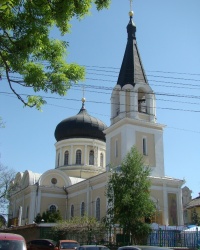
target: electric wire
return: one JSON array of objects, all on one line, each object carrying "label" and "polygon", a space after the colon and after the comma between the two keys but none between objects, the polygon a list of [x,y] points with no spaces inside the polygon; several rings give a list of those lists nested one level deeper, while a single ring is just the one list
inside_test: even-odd
[{"label": "electric wire", "polygon": [[[81,85],[84,86],[86,88],[100,89],[103,90],[112,91],[113,89],[113,87],[110,87],[94,85],[84,84],[85,85]],[[196,98],[200,98],[197,96],[189,96],[185,95],[171,94],[163,93],[155,92],[151,92],[154,93],[157,95],[163,95],[172,96],[179,97]],[[89,80],[102,81],[106,81],[108,80],[101,79],[87,78]],[[169,86],[158,85],[156,86],[168,87],[166,88],[170,88],[173,86]],[[182,87],[177,87],[176,85],[175,89],[176,88],[185,89]],[[73,84],[75,85],[72,85],[73,87],[78,85]],[[132,90],[130,90],[130,92],[135,92]],[[188,89],[194,89],[192,88],[185,88]],[[152,83],[151,85],[153,85]],[[174,86],[172,87],[174,88]],[[121,91],[123,91],[122,89]],[[103,93],[102,91],[101,93]]]},{"label": "electric wire", "polygon": [[[165,94],[167,93],[159,93],[155,94],[158,95],[166,97],[166,96],[169,97],[188,98],[191,99],[200,99],[200,96],[186,95],[167,94]],[[79,100],[72,98],[64,98],[60,97],[44,96],[40,95],[42,98],[47,99],[67,100],[70,101],[79,101]],[[166,101],[172,102],[189,104],[194,105],[199,105],[199,103],[190,102],[186,102],[176,101],[171,100],[157,99],[158,100],[168,102]],[[88,102],[99,104],[108,104],[108,105],[112,104],[116,104],[115,102],[111,102],[99,101],[95,101],[89,100]],[[196,110],[189,110],[169,108],[156,107],[159,109],[167,109],[176,110],[192,112],[200,112]],[[0,92],[0,94],[14,95],[13,93],[5,92]],[[91,91],[87,91],[89,92],[93,92],[97,94],[101,93],[103,92]],[[23,96],[27,96],[29,95],[25,94],[22,93],[19,95]],[[71,88],[75,87],[74,91],[75,89],[76,91],[76,87],[80,87],[75,85]],[[147,96],[146,101],[148,98]],[[105,93],[108,94],[110,93]],[[80,89],[79,91],[81,91]],[[134,90],[133,92],[135,92]],[[122,105],[121,103],[120,105]]]},{"label": "electric wire", "polygon": [[[200,82],[199,79],[180,77],[168,76],[149,74],[148,77],[155,78],[163,78],[160,80],[153,79],[149,80],[151,86],[171,88],[175,89],[175,88],[183,90],[192,90],[199,89],[200,85],[196,84],[192,84],[191,81],[196,82]],[[109,77],[114,77],[117,79],[117,75],[112,74],[119,74],[119,71],[112,71],[115,70],[119,70],[119,68],[109,67],[95,66],[91,66],[81,65],[86,67],[86,75],[93,75],[107,77],[104,79],[86,77],[86,80],[91,82],[95,81],[104,82],[117,83],[117,80],[112,80],[106,79]],[[163,92],[151,92],[157,96],[164,97],[176,98],[175,100],[173,99],[168,100],[164,99],[160,99],[156,98],[157,101],[171,102],[176,103],[183,104],[196,105],[200,104],[196,102],[183,101],[179,100],[177,102],[177,98],[182,99],[180,98],[189,99],[200,99],[199,95],[180,94]],[[79,91],[82,86],[87,89],[87,92],[99,94],[109,94],[110,96],[112,90],[114,86],[110,87],[104,85],[84,84],[78,84],[80,85],[73,84],[71,87],[72,90]],[[200,74],[196,73],[175,72],[163,71],[146,71],[149,72],[163,74],[173,74],[195,76],[200,76]],[[189,109],[174,108],[164,106],[166,107],[155,107],[158,109],[174,111],[182,111],[186,112],[199,113],[199,110]],[[43,96],[45,100],[46,99],[56,99],[68,101],[81,101],[73,98],[63,98],[59,97],[57,98],[53,97]],[[91,103],[109,105],[115,103],[110,103],[102,101],[87,100],[87,102]],[[47,105],[50,105],[61,108],[70,108],[64,106],[47,103]],[[0,93],[11,97],[12,93],[0,92]],[[22,77],[14,75],[13,78],[16,79],[23,80]],[[164,81],[162,79],[172,79],[174,81]],[[185,81],[190,81],[190,83],[179,82],[180,80]],[[174,86],[164,85],[166,84],[171,84]],[[20,94],[27,97],[27,94]],[[3,75],[2,80],[6,79]],[[154,84],[157,82],[162,84]],[[104,70],[106,69],[113,69],[111,70]],[[105,74],[109,72],[109,75]],[[183,128],[178,130],[184,130]],[[98,115],[103,115],[102,113]]]},{"label": "electric wire", "polygon": [[[191,90],[200,89],[200,85],[188,83],[176,82],[169,81],[153,80],[148,81],[151,82],[150,85],[153,86],[167,88],[175,88],[183,90]],[[86,77],[85,80],[94,81],[104,82],[115,83],[116,85],[117,81],[113,80],[97,78]],[[110,87],[102,86],[98,88],[107,90],[112,90],[114,86]],[[14,76],[13,79],[21,81],[24,80],[20,77]],[[99,87],[94,85],[93,85],[92,84],[93,88],[97,88]],[[6,79],[6,77],[2,76],[2,80]],[[165,85],[167,84],[171,84],[174,86],[169,85]],[[154,84],[156,83],[162,83],[160,84]],[[199,79],[198,81],[200,81]],[[15,84],[17,84],[16,82]],[[180,85],[182,86],[179,86]]]}]

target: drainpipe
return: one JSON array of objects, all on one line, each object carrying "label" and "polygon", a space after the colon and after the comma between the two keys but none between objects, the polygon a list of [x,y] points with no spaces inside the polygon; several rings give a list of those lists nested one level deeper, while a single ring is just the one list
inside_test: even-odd
[{"label": "drainpipe", "polygon": [[67,219],[68,205],[68,194],[67,187],[65,186],[63,186],[63,190],[65,191],[66,195],[66,207],[65,212],[66,210],[65,215],[65,219]]}]

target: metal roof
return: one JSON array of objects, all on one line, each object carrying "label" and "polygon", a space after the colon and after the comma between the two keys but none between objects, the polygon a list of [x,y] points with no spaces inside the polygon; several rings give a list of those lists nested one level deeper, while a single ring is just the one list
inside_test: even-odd
[{"label": "metal roof", "polygon": [[88,114],[87,111],[83,105],[78,114],[74,116],[68,118],[60,122],[57,126],[55,130],[55,137],[57,141],[74,138],[87,138],[100,140],[105,142],[105,135],[103,131],[107,128],[106,124],[104,123],[100,120]]},{"label": "metal roof", "polygon": [[142,63],[137,45],[135,33],[136,33],[136,27],[132,19],[132,16],[130,16],[130,20],[127,26],[128,39],[121,67],[117,83],[119,85],[122,87],[127,84],[130,84],[134,86],[138,83],[144,83],[148,84],[148,83]]}]

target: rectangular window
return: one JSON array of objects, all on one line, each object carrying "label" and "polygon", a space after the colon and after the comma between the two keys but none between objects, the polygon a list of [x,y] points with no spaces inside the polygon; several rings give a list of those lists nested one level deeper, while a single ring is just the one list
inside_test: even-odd
[{"label": "rectangular window", "polygon": [[143,138],[143,143],[142,141],[143,147],[143,155],[147,155],[147,138]]},{"label": "rectangular window", "polygon": [[28,219],[29,215],[29,206],[27,206],[26,213],[26,219]]},{"label": "rectangular window", "polygon": [[60,160],[60,153],[58,153],[58,162],[57,163],[59,168]]},{"label": "rectangular window", "polygon": [[81,216],[82,218],[85,214],[85,203],[83,201],[81,204]]},{"label": "rectangular window", "polygon": [[97,221],[100,221],[100,198],[97,198],[96,203],[96,217]]},{"label": "rectangular window", "polygon": [[118,157],[118,140],[116,140],[115,143],[115,157]]},{"label": "rectangular window", "polygon": [[101,153],[100,156],[100,166],[103,167],[103,159],[104,161],[103,157],[103,153]]}]

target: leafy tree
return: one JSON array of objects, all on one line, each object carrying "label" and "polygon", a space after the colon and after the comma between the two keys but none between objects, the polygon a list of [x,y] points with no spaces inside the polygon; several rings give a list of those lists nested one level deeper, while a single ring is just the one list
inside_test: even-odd
[{"label": "leafy tree", "polygon": [[109,180],[106,193],[108,200],[107,222],[111,225],[112,224],[119,223],[123,229],[125,234],[132,235],[132,238],[135,244],[144,243],[141,242],[150,231],[150,225],[144,221],[148,219],[155,213],[155,207],[154,202],[150,200],[150,196],[149,189],[151,184],[148,177],[150,173],[150,169],[144,166],[142,155],[140,155],[135,147],[132,147],[122,162],[121,166],[117,168],[113,168]]},{"label": "leafy tree", "polygon": [[10,185],[12,180],[13,180],[15,176],[15,171],[12,169],[7,168],[9,167],[3,166],[0,162],[0,202],[1,206],[0,208],[0,212],[4,214],[5,213],[6,215],[7,211],[7,208],[8,204],[9,194],[12,190],[16,188],[16,186],[12,185]]},{"label": "leafy tree", "polygon": [[41,223],[42,221],[42,217],[40,213],[38,213],[35,218],[34,221],[36,223]]},{"label": "leafy tree", "polygon": [[37,214],[37,215],[35,219],[34,218],[35,223],[39,223],[43,222],[50,223],[54,223],[62,220],[62,218],[61,214],[59,210],[53,211],[51,211],[47,210],[47,211],[42,213],[42,215],[39,214],[41,213]]},{"label": "leafy tree", "polygon": [[200,218],[197,212],[196,213],[196,209],[193,210],[191,216],[192,214],[191,218],[192,216],[192,223],[198,226],[200,225]]},{"label": "leafy tree", "polygon": [[106,229],[105,223],[97,221],[96,218],[85,215],[86,216],[80,217],[72,217],[71,219],[63,221],[59,221],[57,225],[53,228],[54,232],[61,237],[67,234],[69,237],[72,236],[74,237],[75,235],[77,236],[79,241],[91,244],[92,243],[101,243],[105,235]]},{"label": "leafy tree", "polygon": [[6,224],[6,220],[4,216],[0,215],[0,228],[6,227],[5,226]]},{"label": "leafy tree", "polygon": [[33,89],[36,92],[44,91],[45,92],[55,93],[63,96],[72,84],[84,79],[84,68],[74,63],[69,64],[65,60],[68,43],[57,39],[50,39],[50,32],[53,28],[57,27],[61,35],[70,32],[70,22],[73,17],[80,19],[90,12],[89,11],[94,2],[98,10],[108,7],[110,0],[20,0],[0,0],[0,78],[4,77],[7,79],[9,86],[12,91],[25,106],[40,108],[46,101],[40,96],[27,96],[27,98],[23,98],[16,89],[16,86],[21,86]]}]

